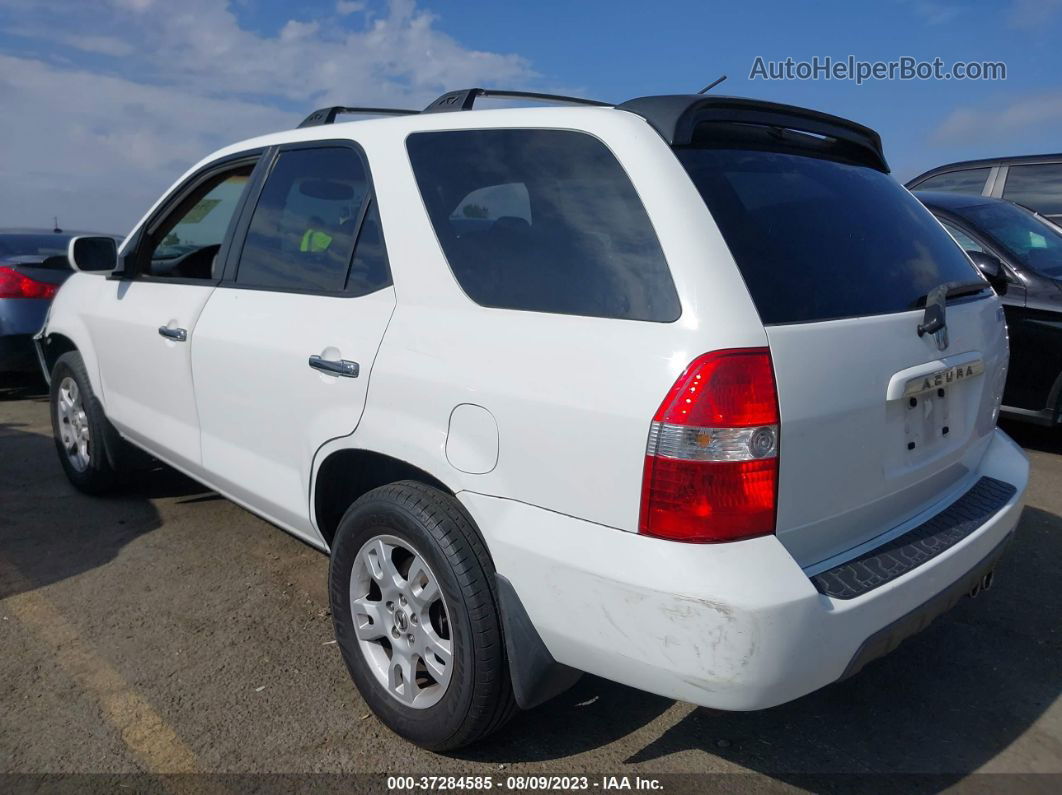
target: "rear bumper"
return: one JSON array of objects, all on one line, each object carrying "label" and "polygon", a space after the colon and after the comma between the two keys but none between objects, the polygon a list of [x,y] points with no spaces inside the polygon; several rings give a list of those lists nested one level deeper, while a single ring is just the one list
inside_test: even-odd
[{"label": "rear bumper", "polygon": [[0,372],[31,372],[38,370],[38,364],[33,342],[32,335],[17,334],[0,336]]},{"label": "rear bumper", "polygon": [[0,371],[33,371],[37,369],[37,364],[32,337],[42,328],[51,300],[18,298],[20,299],[0,299]]},{"label": "rear bumper", "polygon": [[1028,476],[1028,463],[1018,446],[997,430],[977,474],[1012,484],[1016,492],[975,530],[923,564],[854,598],[838,599],[822,594],[774,536],[727,544],[695,545],[669,542],[603,527],[512,501],[465,493],[459,495],[484,533],[498,571],[510,581],[540,637],[557,662],[660,695],[720,709],[743,710],[766,708],[800,697],[852,673],[875,656],[886,652],[952,604],[995,560],[1019,520]]}]

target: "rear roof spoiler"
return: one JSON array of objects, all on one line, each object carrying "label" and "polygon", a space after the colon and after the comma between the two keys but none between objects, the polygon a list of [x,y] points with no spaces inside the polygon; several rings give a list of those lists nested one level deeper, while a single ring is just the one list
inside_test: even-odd
[{"label": "rear roof spoiler", "polygon": [[706,122],[742,124],[790,129],[836,139],[857,147],[871,166],[886,173],[890,170],[883,152],[880,136],[874,130],[847,119],[804,108],[754,99],[716,95],[662,95],[636,98],[614,106],[643,117],[672,146],[688,145],[692,142],[695,127]]}]

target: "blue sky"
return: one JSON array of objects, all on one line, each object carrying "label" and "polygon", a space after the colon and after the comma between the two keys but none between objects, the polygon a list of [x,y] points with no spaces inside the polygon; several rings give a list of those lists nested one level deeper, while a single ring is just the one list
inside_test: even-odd
[{"label": "blue sky", "polygon": [[[295,124],[312,107],[340,102],[421,106],[444,90],[474,85],[565,91],[616,101],[647,94],[695,91],[723,72],[730,77],[717,91],[804,105],[858,120],[880,131],[896,177],[906,179],[933,165],[970,157],[1060,151],[1062,0],[988,0],[974,4],[944,0],[880,0],[876,2],[700,2],[632,3],[579,0],[513,3],[472,0],[311,0],[299,3],[252,0],[0,0],[0,207],[0,225],[45,224],[57,213],[66,225],[124,232],[187,165],[227,142]],[[1003,61],[1008,69],[1006,81],[768,81],[748,79],[754,61],[850,56],[866,61],[940,57],[948,67],[955,61]]]}]

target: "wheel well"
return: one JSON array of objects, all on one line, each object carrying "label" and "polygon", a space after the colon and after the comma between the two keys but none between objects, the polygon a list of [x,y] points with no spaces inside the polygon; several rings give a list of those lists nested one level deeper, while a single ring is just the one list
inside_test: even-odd
[{"label": "wheel well", "polygon": [[45,362],[49,376],[58,358],[65,353],[78,350],[76,344],[70,339],[62,334],[54,333],[46,336],[43,341],[42,349]]},{"label": "wheel well", "polygon": [[333,453],[321,464],[316,477],[314,508],[317,526],[330,547],[341,518],[349,506],[361,496],[374,488],[402,480],[418,481],[452,495],[453,491],[432,475],[407,462],[376,452],[365,450],[346,449]]}]

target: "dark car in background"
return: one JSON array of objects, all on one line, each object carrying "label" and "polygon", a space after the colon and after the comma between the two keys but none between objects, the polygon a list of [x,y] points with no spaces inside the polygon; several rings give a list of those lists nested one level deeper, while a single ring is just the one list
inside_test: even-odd
[{"label": "dark car in background", "polygon": [[1062,154],[1032,155],[958,162],[940,166],[917,176],[905,184],[911,190],[960,193],[1007,199],[1030,208],[1057,224],[1062,224]]},{"label": "dark car in background", "polygon": [[1010,338],[1010,363],[1001,412],[1015,418],[1052,425],[1062,423],[1062,230],[1041,216],[1013,202],[986,197],[943,192],[916,191],[914,195],[937,217],[979,268],[994,284],[1004,306]]},{"label": "dark car in background", "polygon": [[38,366],[31,338],[42,326],[50,303],[59,287],[73,272],[67,257],[67,244],[73,236],[95,234],[81,231],[19,228],[0,228],[0,373],[12,371],[36,371]]}]

